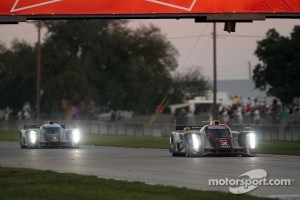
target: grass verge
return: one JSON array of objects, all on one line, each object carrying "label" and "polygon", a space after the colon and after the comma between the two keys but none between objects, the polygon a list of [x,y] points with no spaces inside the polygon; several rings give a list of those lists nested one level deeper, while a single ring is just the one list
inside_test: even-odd
[{"label": "grass verge", "polygon": [[8,131],[0,130],[0,141],[18,141],[19,139],[19,135],[17,131]]},{"label": "grass verge", "polygon": [[291,155],[300,156],[300,142],[296,142],[278,141],[262,141],[260,145],[259,146],[259,151],[258,153],[268,154],[285,155]]},{"label": "grass verge", "polygon": [[99,146],[113,146],[124,147],[145,148],[157,148],[164,149],[168,148],[169,142],[169,138],[167,137],[161,137],[141,136],[122,136],[102,135],[86,135],[83,139],[83,143],[85,144],[89,144]]},{"label": "grass verge", "polygon": [[45,171],[29,169],[14,168],[4,167],[0,167],[0,195],[2,200],[16,200],[14,199],[31,200],[39,199],[48,200],[60,200],[71,199],[75,200],[80,199],[104,199],[111,200],[115,199],[130,200],[149,200],[172,200],[176,199],[181,200],[191,199],[204,200],[208,199],[213,200],[221,199],[244,200],[256,200],[265,199],[244,194],[242,195],[237,195],[229,193],[210,191],[204,191],[158,185],[149,185],[139,182],[130,182],[105,179],[101,179],[94,176],[86,176],[67,173],[63,174],[51,171]]}]

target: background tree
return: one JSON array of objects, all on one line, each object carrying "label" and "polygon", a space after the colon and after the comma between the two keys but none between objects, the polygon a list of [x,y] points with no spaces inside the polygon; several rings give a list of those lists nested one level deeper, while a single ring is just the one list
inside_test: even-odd
[{"label": "background tree", "polygon": [[269,30],[266,35],[267,38],[262,40],[258,42],[258,46],[255,52],[255,54],[261,62],[255,66],[253,78],[255,82],[256,88],[267,91],[267,94],[277,97],[284,103],[291,103],[293,98],[300,96],[300,87],[298,82],[300,74],[300,26],[295,26],[292,33],[290,37],[286,37],[280,36],[278,32],[274,29]]},{"label": "background tree", "polygon": [[70,21],[51,21],[46,23],[48,33],[43,46],[43,78],[42,86],[45,92],[42,101],[44,108],[60,107],[62,98],[71,104],[77,104],[84,102],[86,106],[91,100],[95,100],[97,105],[108,106],[118,109],[131,110],[142,113],[147,113],[154,109],[157,103],[172,81],[170,76],[171,71],[176,69],[178,52],[165,37],[161,34],[159,29],[153,26],[146,27],[144,26],[134,30],[127,27],[127,22],[123,20],[74,20]]},{"label": "background tree", "polygon": [[25,102],[35,102],[35,97],[36,95],[35,88],[36,83],[35,78],[36,56],[34,48],[24,41],[14,40],[11,49],[5,48],[3,44],[0,44],[0,93],[1,99],[0,104],[0,108],[11,107],[16,112],[22,108]]},{"label": "background tree", "polygon": [[[87,110],[90,103],[94,102],[95,106],[107,106],[122,110],[130,110],[142,114],[153,113],[164,97],[171,94],[171,103],[182,102],[182,98],[188,94],[192,97],[203,94],[203,90],[207,89],[207,84],[199,71],[192,71],[182,76],[178,74],[172,77],[172,73],[177,67],[178,52],[156,26],[142,26],[136,29],[132,29],[127,26],[127,20],[74,20],[60,21],[47,21],[43,24],[47,29],[47,33],[42,45],[42,61],[41,88],[43,92],[41,99],[41,108],[42,114],[51,114],[63,111],[62,102],[67,107],[74,105],[80,107],[82,111]],[[14,41],[11,50],[0,44],[0,78],[1,109],[8,105],[17,110],[21,109],[25,101],[35,105],[36,95],[36,49],[23,41]]]}]

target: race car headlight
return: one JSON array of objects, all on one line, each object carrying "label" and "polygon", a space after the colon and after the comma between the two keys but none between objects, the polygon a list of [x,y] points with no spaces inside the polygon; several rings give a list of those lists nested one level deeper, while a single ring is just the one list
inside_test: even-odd
[{"label": "race car headlight", "polygon": [[73,130],[72,134],[72,138],[74,143],[78,143],[80,140],[80,134],[79,130],[75,129],[76,130]]},{"label": "race car headlight", "polygon": [[250,148],[254,149],[256,147],[256,143],[255,134],[254,133],[250,133],[248,136],[248,140],[249,142]]},{"label": "race car headlight", "polygon": [[29,139],[32,144],[35,144],[37,141],[37,132],[35,131],[30,131],[29,134]]},{"label": "race car headlight", "polygon": [[192,141],[194,149],[198,149],[200,144],[200,139],[196,134],[192,134]]}]

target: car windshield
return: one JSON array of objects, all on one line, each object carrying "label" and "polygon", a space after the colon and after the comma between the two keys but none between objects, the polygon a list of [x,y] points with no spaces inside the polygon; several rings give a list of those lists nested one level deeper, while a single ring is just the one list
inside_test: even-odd
[{"label": "car windshield", "polygon": [[229,137],[229,130],[224,128],[220,129],[216,128],[211,128],[207,129],[207,132],[208,136],[220,138],[218,137]]},{"label": "car windshield", "polygon": [[59,127],[44,127],[43,129],[44,133],[49,134],[60,134],[61,132],[61,128]]}]

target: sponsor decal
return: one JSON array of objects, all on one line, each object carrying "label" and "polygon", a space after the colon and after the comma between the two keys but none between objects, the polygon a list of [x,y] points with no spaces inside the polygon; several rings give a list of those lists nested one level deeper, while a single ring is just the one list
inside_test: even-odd
[{"label": "sponsor decal", "polygon": [[22,10],[24,10],[36,7],[42,6],[52,3],[54,3],[62,0],[47,0],[49,1],[41,0],[36,0],[33,2],[29,3],[25,0],[15,0],[15,1],[11,10],[10,11],[10,12],[14,12]]},{"label": "sponsor decal", "polygon": [[190,11],[192,10],[194,6],[197,1],[198,0],[179,0],[181,1],[175,0],[147,0],[147,1],[158,4],[163,5],[169,7],[171,7],[183,10]]}]

